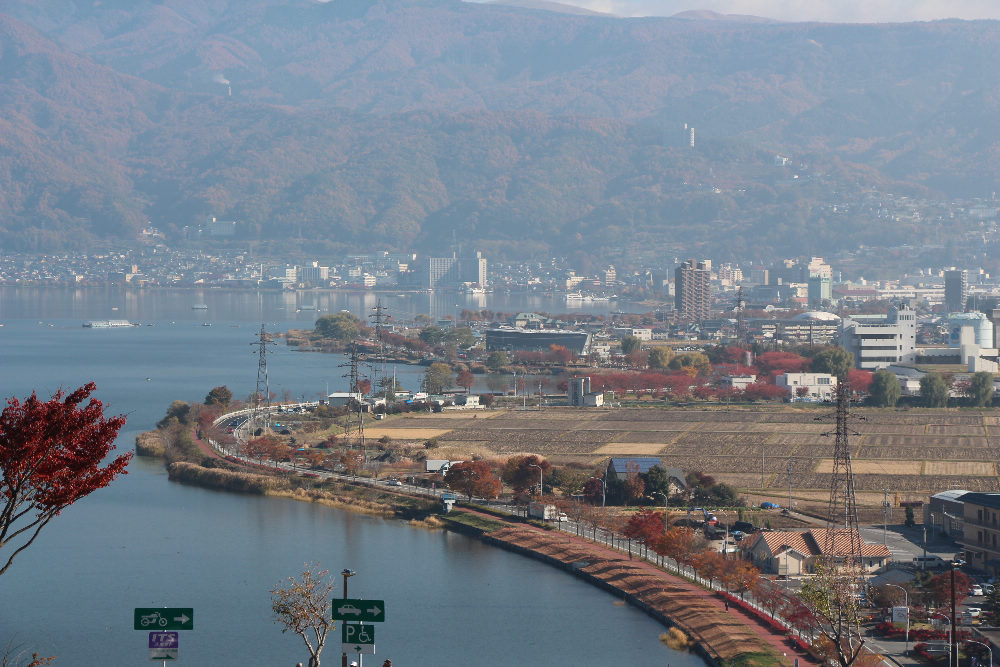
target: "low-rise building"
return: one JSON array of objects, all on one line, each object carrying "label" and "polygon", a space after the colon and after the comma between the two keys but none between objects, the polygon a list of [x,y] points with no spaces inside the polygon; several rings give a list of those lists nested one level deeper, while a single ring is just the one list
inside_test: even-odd
[{"label": "low-rise building", "polygon": [[830,374],[818,373],[786,373],[777,376],[775,382],[778,387],[787,387],[791,401],[808,398],[814,400],[827,401],[832,400],[837,384],[837,378]]},{"label": "low-rise building", "polygon": [[966,562],[969,568],[987,573],[995,576],[1000,574],[1000,493],[987,493],[971,492],[963,494],[960,498],[963,506],[963,533],[958,542],[964,549]]},{"label": "low-rise building", "polygon": [[[764,573],[789,576],[813,573],[816,561],[823,557],[831,557],[835,561],[842,561],[849,556],[853,540],[850,532],[846,530],[834,530],[831,552],[826,551],[827,529],[815,529],[804,531],[775,531],[755,533],[743,542],[741,546],[746,559],[751,561]],[[860,568],[866,573],[873,573],[885,567],[891,557],[886,545],[866,543],[858,536],[861,543]]]}]

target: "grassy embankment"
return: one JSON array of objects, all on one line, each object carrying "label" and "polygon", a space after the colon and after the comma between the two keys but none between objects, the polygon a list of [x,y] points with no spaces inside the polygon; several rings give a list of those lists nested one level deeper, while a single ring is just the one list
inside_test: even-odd
[{"label": "grassy embankment", "polygon": [[291,498],[359,512],[410,519],[432,527],[440,524],[431,518],[440,505],[430,500],[392,493],[379,489],[347,482],[309,477],[281,470],[263,472],[205,454],[193,440],[190,425],[171,420],[152,431],[139,434],[136,439],[136,453],[141,456],[163,457],[170,480],[202,487],[238,493]]}]

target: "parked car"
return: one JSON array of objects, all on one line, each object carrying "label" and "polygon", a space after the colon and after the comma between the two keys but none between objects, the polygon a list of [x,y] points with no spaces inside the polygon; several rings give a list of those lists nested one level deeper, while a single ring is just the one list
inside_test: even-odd
[{"label": "parked car", "polygon": [[978,584],[972,586],[969,592],[969,595],[974,596],[984,596],[984,590],[982,586]]},{"label": "parked car", "polygon": [[776,509],[780,509],[780,505],[769,501],[765,501],[760,504],[761,509],[769,509],[767,510]]},{"label": "parked car", "polygon": [[978,607],[967,607],[965,613],[969,614],[973,618],[977,618],[982,614],[982,609]]}]

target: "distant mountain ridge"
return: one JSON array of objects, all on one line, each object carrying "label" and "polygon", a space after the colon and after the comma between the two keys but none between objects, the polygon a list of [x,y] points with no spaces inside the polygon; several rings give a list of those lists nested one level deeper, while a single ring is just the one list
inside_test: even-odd
[{"label": "distant mountain ridge", "polygon": [[[250,238],[320,238],[332,250],[346,247],[428,245],[460,228],[485,247],[540,253],[556,248],[585,253],[632,236],[639,252],[655,244],[675,252],[707,243],[798,252],[845,242],[831,229],[827,238],[817,206],[826,191],[881,187],[949,195],[986,194],[998,188],[1000,23],[949,21],[885,26],[797,24],[691,17],[622,19],[444,0],[339,0],[326,4],[296,0],[104,0],[8,0],[0,17],[0,146],[7,158],[0,162],[0,240],[6,248],[38,249],[85,244],[96,238],[131,235],[148,220],[174,233],[211,215],[244,219]],[[808,169],[810,186],[792,185],[771,160],[780,151]],[[913,230],[868,229],[858,220],[859,239],[889,242]],[[685,122],[695,127],[697,149],[686,147]]]}]

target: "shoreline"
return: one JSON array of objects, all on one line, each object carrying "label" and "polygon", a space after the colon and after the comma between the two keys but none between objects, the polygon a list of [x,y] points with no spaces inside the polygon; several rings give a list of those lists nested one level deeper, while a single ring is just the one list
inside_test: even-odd
[{"label": "shoreline", "polygon": [[[792,662],[781,657],[783,639],[751,630],[757,622],[750,616],[724,610],[723,603],[717,594],[690,583],[645,561],[633,560],[609,548],[579,537],[503,517],[483,514],[464,506],[460,511],[486,518],[493,525],[488,529],[467,525],[433,508],[438,504],[430,500],[345,481],[338,492],[306,488],[298,476],[281,479],[283,489],[272,483],[281,478],[266,472],[238,472],[187,464],[173,463],[168,466],[171,480],[204,488],[318,503],[338,509],[403,520],[425,528],[442,528],[463,534],[489,545],[523,555],[560,569],[627,602],[663,625],[665,631],[677,626],[692,641],[689,649],[711,665],[725,664],[737,658],[750,658],[748,665],[782,664],[791,666]],[[199,449],[217,459],[222,458],[203,441],[193,438]],[[146,441],[152,440],[153,431],[139,434]],[[252,488],[245,483],[250,477],[259,483]],[[362,498],[375,490],[378,498]],[[404,498],[412,499],[412,504],[395,502]]]}]

